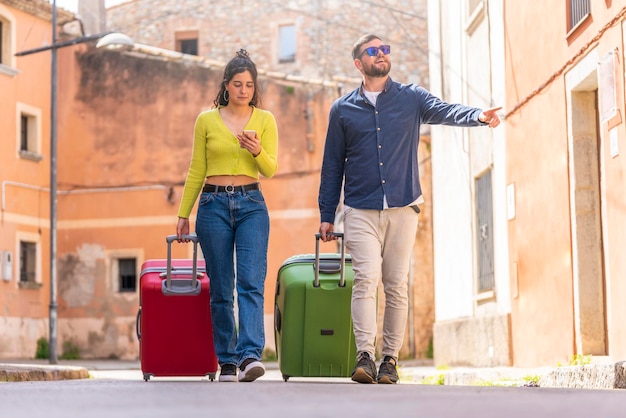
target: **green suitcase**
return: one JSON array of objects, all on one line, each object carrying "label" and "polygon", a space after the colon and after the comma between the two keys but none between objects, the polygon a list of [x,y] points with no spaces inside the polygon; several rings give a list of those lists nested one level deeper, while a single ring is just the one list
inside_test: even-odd
[{"label": "green suitcase", "polygon": [[292,377],[350,377],[356,362],[356,353],[351,314],[351,299],[354,276],[350,255],[345,254],[342,234],[337,234],[342,248],[339,254],[320,254],[319,247],[320,235],[316,234],[316,254],[296,255],[285,260],[279,269],[275,295],[274,327],[276,348],[280,370],[285,381]]}]

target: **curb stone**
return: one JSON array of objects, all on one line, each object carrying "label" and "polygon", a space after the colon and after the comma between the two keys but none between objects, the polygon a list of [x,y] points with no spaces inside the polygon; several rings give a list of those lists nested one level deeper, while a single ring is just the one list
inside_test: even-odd
[{"label": "curb stone", "polygon": [[[508,367],[443,369],[429,368],[412,368],[400,369],[402,380],[408,383],[477,386],[501,386],[557,388],[598,389],[626,389],[626,360],[614,363],[603,363],[573,366],[564,366],[544,368],[520,368]],[[530,382],[528,378],[536,378],[537,382]]]},{"label": "curb stone", "polygon": [[568,388],[603,389],[626,389],[626,362],[622,361],[617,363],[595,364],[575,366],[564,366],[554,369],[540,379],[539,386],[544,387]]},{"label": "curb stone", "polygon": [[68,380],[73,379],[86,379],[90,378],[88,370],[86,368],[74,366],[36,365],[6,364],[0,363],[0,382],[42,381]]}]

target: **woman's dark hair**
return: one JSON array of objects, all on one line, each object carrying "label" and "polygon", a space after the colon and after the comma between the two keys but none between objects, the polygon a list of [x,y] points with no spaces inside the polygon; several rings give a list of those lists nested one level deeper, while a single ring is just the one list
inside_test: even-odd
[{"label": "woman's dark hair", "polygon": [[248,52],[244,49],[240,49],[236,54],[236,56],[226,65],[222,82],[218,93],[214,101],[215,107],[228,105],[228,98],[226,90],[226,84],[230,82],[235,75],[249,70],[254,84],[254,93],[249,105],[257,107],[259,100],[257,77],[257,71],[256,66],[249,56]]}]

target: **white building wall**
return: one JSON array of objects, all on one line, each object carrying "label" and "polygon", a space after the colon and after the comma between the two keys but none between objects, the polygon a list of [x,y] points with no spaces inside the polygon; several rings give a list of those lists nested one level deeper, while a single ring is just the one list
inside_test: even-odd
[{"label": "white building wall", "polygon": [[[506,140],[504,121],[499,128],[491,131],[492,138],[493,166],[494,219],[495,237],[494,243],[495,251],[495,271],[497,306],[497,313],[502,314],[511,312],[510,262],[509,257],[508,234],[507,182],[506,175]],[[490,0],[488,4],[488,12],[490,31],[489,43],[491,51],[491,96],[495,106],[504,106],[506,100],[505,81],[505,48],[503,0]],[[506,109],[502,108],[502,115],[506,114]]]},{"label": "white building wall", "polygon": [[[505,123],[496,129],[431,126],[432,154],[434,267],[435,297],[435,359],[437,364],[505,365],[510,363],[508,315],[511,311],[506,198]],[[502,0],[483,1],[480,12],[472,19],[467,11],[469,1],[428,0],[429,62],[431,90],[434,94],[451,103],[461,103],[486,109],[504,104],[504,40]],[[475,188],[475,179],[488,169],[492,169],[493,205],[493,222],[495,289],[491,297],[478,301],[477,294],[478,263]],[[444,347],[459,347],[449,350]]]},{"label": "white building wall", "polygon": [[[473,316],[473,268],[471,198],[469,183],[469,158],[466,139],[467,129],[436,125],[431,127],[432,159],[433,175],[432,179],[434,262],[435,292],[435,315],[436,321]],[[464,68],[460,45],[463,36],[461,14],[453,12],[457,9],[439,0],[429,0],[428,5],[430,54],[429,59],[431,90],[434,94],[449,102],[462,102],[464,89],[462,76]]]}]

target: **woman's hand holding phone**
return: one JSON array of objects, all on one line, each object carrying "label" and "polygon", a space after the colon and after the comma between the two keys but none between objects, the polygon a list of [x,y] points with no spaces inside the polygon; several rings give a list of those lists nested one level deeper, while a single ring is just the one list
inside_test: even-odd
[{"label": "woman's hand holding phone", "polygon": [[256,131],[252,130],[244,130],[241,134],[237,135],[241,147],[249,151],[255,158],[261,151],[260,141],[256,133]]}]

